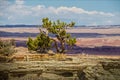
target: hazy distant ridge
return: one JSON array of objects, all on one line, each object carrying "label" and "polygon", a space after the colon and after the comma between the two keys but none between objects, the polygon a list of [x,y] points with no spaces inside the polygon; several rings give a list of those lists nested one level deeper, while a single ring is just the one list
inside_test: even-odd
[{"label": "hazy distant ridge", "polygon": [[[79,26],[74,26],[77,28],[81,27],[86,28],[120,28],[120,25],[103,25],[91,26],[81,25]],[[10,28],[15,27],[40,27],[42,25],[26,25],[22,24],[24,25],[0,25],[0,27],[8,28],[12,27]]]}]

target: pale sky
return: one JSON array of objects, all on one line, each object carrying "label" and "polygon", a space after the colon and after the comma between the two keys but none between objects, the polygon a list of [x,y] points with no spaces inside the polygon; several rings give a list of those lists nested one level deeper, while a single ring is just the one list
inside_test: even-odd
[{"label": "pale sky", "polygon": [[69,22],[73,21],[76,22],[76,25],[120,25],[120,0],[0,0],[0,25],[13,24],[42,24],[41,21],[42,18],[47,17],[54,21],[55,20],[59,19],[62,21]]}]

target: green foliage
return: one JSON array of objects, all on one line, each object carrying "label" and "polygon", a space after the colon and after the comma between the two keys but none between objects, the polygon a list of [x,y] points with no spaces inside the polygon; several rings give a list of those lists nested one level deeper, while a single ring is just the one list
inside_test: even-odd
[{"label": "green foliage", "polygon": [[64,22],[62,22],[59,20],[55,21],[57,22],[53,21],[54,22],[51,21],[47,18],[43,18],[42,23],[43,21],[42,27],[47,29],[49,33],[53,33],[52,34],[56,35],[56,37],[60,43],[60,47],[56,46],[57,53],[58,52],[63,53],[65,50],[65,43],[70,44],[68,45],[72,46],[76,43],[76,39],[71,37],[71,35],[65,31],[67,30],[65,29],[69,28],[74,27],[74,24],[76,23],[72,22],[68,24]]},{"label": "green foliage", "polygon": [[42,31],[40,31],[40,33],[33,41],[33,39],[29,37],[27,42],[28,50],[31,50],[43,53],[47,52],[50,48],[52,43],[52,40],[48,37],[50,36],[46,35],[47,34]]},{"label": "green foliage", "polygon": [[35,40],[33,40],[33,39],[29,37],[27,43],[28,49],[31,50],[35,50],[33,51],[37,50],[37,45],[35,45]]},{"label": "green foliage", "polygon": [[72,46],[76,43],[76,39],[74,38],[70,38],[70,39],[66,41],[68,45]]},{"label": "green foliage", "polygon": [[[48,32],[49,33],[54,34],[56,36],[57,40],[53,38],[50,38],[45,32],[40,29],[40,33],[33,41],[33,39],[29,37],[27,43],[28,49],[31,50],[41,52],[47,52],[50,48],[53,41],[55,44],[56,51],[59,53],[64,53],[65,51],[65,44],[67,44],[71,46],[72,46],[76,43],[76,39],[71,37],[71,35],[65,31],[67,30],[65,29],[73,27],[75,23],[73,22],[72,22],[68,24],[59,20],[55,21],[52,22],[52,21],[47,18],[43,18],[42,20],[43,24],[42,23],[42,28],[45,28]],[[57,41],[59,41],[60,45],[59,47]]]},{"label": "green foliage", "polygon": [[3,40],[5,41],[1,40],[0,41],[0,54],[4,56],[8,56],[12,55],[15,51],[14,46],[15,48],[15,44],[14,40]]}]

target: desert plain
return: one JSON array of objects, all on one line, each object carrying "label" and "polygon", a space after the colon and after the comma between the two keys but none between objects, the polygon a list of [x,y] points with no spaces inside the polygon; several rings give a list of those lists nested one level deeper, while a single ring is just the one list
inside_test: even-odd
[{"label": "desert plain", "polygon": [[[113,28],[87,28],[81,27],[83,28],[73,28],[72,29],[70,28],[66,30],[68,31],[66,32],[71,33],[72,37],[75,37],[77,41],[75,45],[75,47],[73,47],[73,54],[74,52],[77,53],[83,53],[81,52],[88,53],[89,51],[90,55],[92,52],[93,54],[95,53],[100,54],[104,54],[104,53],[109,55],[109,53],[114,55],[115,54],[119,55],[120,53],[120,30],[119,26],[118,28],[111,27]],[[29,27],[20,27],[16,28],[14,27],[12,28],[0,28],[0,39],[6,40],[9,39],[14,39],[16,42],[16,46],[22,47],[26,47],[26,41],[28,40],[28,36],[29,37],[35,38],[38,33],[39,35],[39,28],[37,27],[33,28],[35,27],[27,28]],[[97,48],[95,49],[99,51],[98,52],[102,51],[100,52],[102,53],[97,53],[94,49]],[[46,31],[45,29],[42,30]],[[53,37],[55,36],[50,35]],[[113,53],[114,51],[116,53]],[[93,52],[92,51],[93,48]],[[111,51],[112,53],[110,53]],[[92,50],[89,50],[90,49]]]}]

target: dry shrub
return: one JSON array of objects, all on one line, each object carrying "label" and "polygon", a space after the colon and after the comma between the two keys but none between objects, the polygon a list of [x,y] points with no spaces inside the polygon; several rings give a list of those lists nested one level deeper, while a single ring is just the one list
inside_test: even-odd
[{"label": "dry shrub", "polygon": [[66,59],[66,55],[64,54],[57,53],[59,54],[55,54],[54,57],[55,60],[65,60]]},{"label": "dry shrub", "polygon": [[1,40],[0,41],[0,54],[4,56],[10,56],[15,52],[15,48],[14,50],[15,47],[15,44],[13,40],[3,40],[5,41]]},{"label": "dry shrub", "polygon": [[27,55],[18,55],[13,58],[17,61],[45,61],[52,60],[61,61],[65,61],[66,59],[66,55],[64,54],[56,54],[52,55],[46,54],[31,54]]},{"label": "dry shrub", "polygon": [[29,55],[29,60],[32,61],[41,61],[52,60],[56,60],[61,61],[66,59],[66,55],[64,54],[56,54],[52,55],[46,54],[36,54],[38,55],[33,54],[31,55]]},{"label": "dry shrub", "polygon": [[64,54],[57,54],[51,55],[47,54],[43,54],[40,58],[39,60],[44,60],[42,61],[47,60],[58,60],[59,61],[60,60],[61,61],[66,59],[66,55]]},{"label": "dry shrub", "polygon": [[15,49],[15,45],[14,40],[4,40],[4,41],[0,39],[0,57],[1,55],[0,60],[1,62],[2,60],[6,62],[7,60],[8,62],[9,57],[11,57],[15,51],[14,47]]}]

